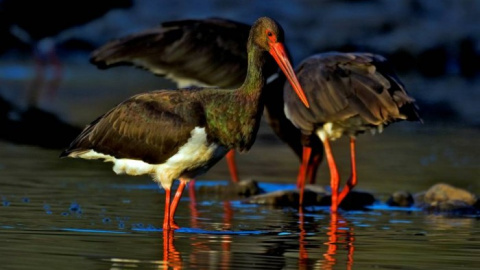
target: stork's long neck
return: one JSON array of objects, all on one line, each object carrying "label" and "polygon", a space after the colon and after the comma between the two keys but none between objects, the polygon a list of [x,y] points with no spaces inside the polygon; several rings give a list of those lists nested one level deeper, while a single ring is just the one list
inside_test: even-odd
[{"label": "stork's long neck", "polygon": [[262,70],[265,56],[263,50],[254,44],[249,44],[248,53],[248,66],[246,79],[242,85],[237,90],[229,91],[221,90],[221,96],[225,97],[224,101],[220,101],[219,95],[216,95],[215,101],[207,105],[207,122],[208,128],[212,134],[215,134],[215,138],[221,144],[228,148],[234,148],[241,152],[247,150],[253,145],[259,127],[260,121],[263,111],[263,101],[262,92],[265,82],[264,74]]},{"label": "stork's long neck", "polygon": [[263,70],[263,66],[265,62],[266,53],[256,45],[249,39],[248,50],[248,64],[246,78],[239,90],[240,95],[244,96],[249,100],[254,99],[252,100],[259,99],[266,80]]}]

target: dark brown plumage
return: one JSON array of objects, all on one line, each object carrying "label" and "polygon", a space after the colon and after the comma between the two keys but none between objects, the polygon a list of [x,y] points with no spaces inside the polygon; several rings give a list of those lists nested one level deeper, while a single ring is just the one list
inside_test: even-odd
[{"label": "dark brown plumage", "polygon": [[[120,65],[133,65],[147,70],[157,75],[166,77],[176,82],[179,87],[192,86],[211,86],[232,88],[240,86],[245,79],[247,68],[247,57],[246,46],[241,46],[247,42],[250,26],[246,24],[221,18],[208,18],[195,20],[184,20],[165,22],[159,26],[142,32],[133,34],[111,41],[92,52],[90,62],[100,68],[104,69]],[[275,74],[276,78],[268,83],[265,88],[265,109],[267,121],[277,136],[291,147],[301,161],[302,155],[301,133],[285,116],[283,107],[283,95],[282,90],[287,78],[282,73],[278,73],[278,67],[273,58],[265,58],[264,75],[269,77]],[[321,143],[317,137],[312,137],[311,142],[316,146],[312,152],[310,165],[312,169],[309,177],[310,183],[314,181],[317,169],[322,157]],[[234,158],[234,150],[227,155],[227,161],[229,165],[233,181],[238,183],[238,176]]]},{"label": "dark brown plumage", "polygon": [[[180,90],[163,90],[140,94],[126,100],[87,126],[84,130],[61,155],[88,159],[99,158],[114,162],[114,172],[133,175],[150,174],[166,191],[166,203],[163,229],[168,229],[177,227],[173,220],[175,210],[186,183],[198,175],[205,172],[227,153],[231,149],[247,152],[254,142],[263,110],[263,90],[266,78],[263,69],[267,52],[275,58],[301,99],[305,100],[304,94],[298,83],[283,47],[283,31],[279,25],[270,18],[262,17],[255,22],[251,29],[247,45],[248,57],[247,75],[242,85],[237,89],[204,88]],[[180,184],[174,199],[170,203],[170,190],[174,179],[180,179]]]},{"label": "dark brown plumage", "polygon": [[[331,52],[311,56],[302,61],[296,69],[296,73],[311,105],[310,109],[304,109],[289,92],[289,86],[285,84],[285,111],[287,118],[291,120],[294,125],[300,129],[304,137],[310,138],[317,135],[323,142],[331,174],[332,202],[332,210],[336,211],[338,206],[346,195],[356,184],[356,170],[354,150],[355,136],[369,130],[380,130],[394,122],[405,120],[412,121],[421,121],[413,98],[408,95],[400,81],[384,57],[369,53],[343,53]],[[339,176],[330,148],[329,142],[345,135],[351,137],[351,150],[352,174],[341,194],[338,194]],[[304,159],[309,159],[308,154],[311,149],[310,145],[304,144]],[[305,175],[305,171],[299,173]]]},{"label": "dark brown plumage", "polygon": [[[308,99],[315,103],[313,110],[306,110],[301,105],[287,101],[290,116],[299,129],[286,117],[284,110],[284,96],[277,90],[284,87],[286,78],[281,74],[265,86],[265,112],[267,121],[277,136],[289,145],[302,161],[297,179],[297,184],[302,190],[306,181],[314,183],[316,173],[323,156],[323,144],[316,133],[317,129],[330,121],[335,122],[334,126],[338,134],[328,135],[336,137],[346,134],[354,136],[367,130],[381,128],[393,122],[403,120],[420,120],[413,99],[407,95],[402,84],[384,58],[379,55],[364,53],[346,53],[330,52],[309,57],[297,68],[297,75],[310,93]],[[164,25],[178,26],[173,29],[182,33],[167,42],[160,41],[167,35],[135,35],[113,42],[115,46],[108,44],[100,48],[93,54],[92,62],[105,68],[112,64],[136,64],[158,74],[155,69],[161,67],[165,70],[176,70],[183,69],[183,59],[210,59],[220,65],[203,66],[206,61],[196,60],[197,69],[205,69],[210,71],[194,78],[200,84],[220,85],[225,83],[238,84],[240,77],[213,76],[216,72],[238,68],[237,59],[243,55],[241,51],[224,58],[222,52],[228,48],[231,39],[236,39],[235,45],[242,41],[242,32],[245,24],[217,18],[213,27],[210,20],[188,20],[164,23]],[[182,52],[189,52],[170,65],[156,63],[165,56],[166,49],[157,49],[155,53],[146,55],[137,49],[135,54],[128,52],[134,50],[128,40],[136,40],[139,44],[159,42]],[[232,36],[228,29],[236,28],[237,35]],[[168,32],[168,28],[155,30],[159,33]],[[209,35],[209,39],[190,38]],[[179,78],[169,77],[182,85]],[[197,53],[189,48],[195,48],[202,53]],[[192,70],[187,65],[184,70]],[[352,138],[352,155],[354,154]],[[347,187],[343,196],[349,191]],[[339,126],[345,130],[340,131]]]},{"label": "dark brown plumage", "polygon": [[205,118],[202,106],[198,100],[198,91],[182,90],[174,91],[160,90],[147,93],[139,94],[128,99],[94,121],[84,129],[80,135],[71,143],[71,147],[61,155],[66,156],[73,154],[77,156],[93,149],[97,152],[113,156],[118,159],[124,158],[141,160],[150,164],[161,164],[176,153],[181,146],[187,142],[190,137],[190,132],[196,127],[206,127]]},{"label": "dark brown plumage", "polygon": [[[194,86],[212,86],[226,88],[235,88],[242,84],[246,76],[247,64],[246,43],[249,35],[250,25],[218,18],[209,18],[201,20],[184,20],[165,22],[158,26],[139,33],[135,33],[109,42],[93,52],[90,59],[91,63],[102,69],[118,65],[132,65],[148,70],[156,75],[163,76],[176,81],[179,87]],[[273,59],[267,59],[264,73],[271,74],[277,71],[278,67]]]}]

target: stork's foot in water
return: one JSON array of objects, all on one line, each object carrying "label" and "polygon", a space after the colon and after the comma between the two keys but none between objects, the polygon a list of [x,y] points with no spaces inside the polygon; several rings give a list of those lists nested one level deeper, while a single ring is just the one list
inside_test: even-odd
[{"label": "stork's foot in water", "polygon": [[242,180],[237,183],[231,182],[227,185],[200,186],[197,191],[197,194],[201,195],[202,194],[209,194],[209,196],[215,195],[225,197],[237,197],[239,196],[244,197],[248,197],[259,194],[264,193],[264,192],[259,186],[257,180],[247,179],[246,180]]},{"label": "stork's foot in water", "polygon": [[166,230],[175,230],[180,228],[181,227],[177,225],[175,221],[168,221],[163,224],[163,228],[164,232]]},{"label": "stork's foot in water", "polygon": [[180,228],[181,227],[177,225],[175,221],[171,221],[169,225],[170,226],[169,229],[171,230],[175,230]]}]

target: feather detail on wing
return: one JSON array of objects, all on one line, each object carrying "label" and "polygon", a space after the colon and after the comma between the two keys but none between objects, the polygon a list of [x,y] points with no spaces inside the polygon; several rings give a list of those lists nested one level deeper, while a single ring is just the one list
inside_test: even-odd
[{"label": "feather detail on wing", "polygon": [[341,53],[333,52],[314,55],[304,60],[297,69],[297,76],[311,104],[310,110],[306,109],[292,93],[290,86],[286,84],[284,93],[288,118],[305,133],[309,133],[317,126],[329,122],[340,122],[347,123],[351,119],[361,125],[382,125],[401,120],[420,120],[413,98],[409,97],[402,84],[382,56],[368,53]]},{"label": "feather detail on wing", "polygon": [[212,18],[201,20],[185,20],[165,22],[161,26],[111,41],[94,51],[91,55],[90,62],[103,69],[118,65],[134,65],[148,70],[156,75],[165,76],[179,83],[190,81],[193,86],[214,86],[231,88],[241,85],[246,75],[247,59],[246,46],[250,29],[250,25],[218,18]]},{"label": "feather detail on wing", "polygon": [[159,164],[165,161],[177,151],[180,146],[187,142],[193,129],[197,126],[205,126],[202,107],[199,103],[182,98],[183,95],[189,94],[189,91],[155,91],[131,97],[91,123],[83,131],[71,144],[69,148],[63,152],[61,156],[68,156],[75,157],[90,150],[117,158],[137,159],[152,164]]}]

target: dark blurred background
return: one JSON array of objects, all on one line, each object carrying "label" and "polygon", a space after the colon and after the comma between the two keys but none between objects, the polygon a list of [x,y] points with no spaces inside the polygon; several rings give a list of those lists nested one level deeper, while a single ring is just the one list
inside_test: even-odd
[{"label": "dark blurred background", "polygon": [[[222,17],[252,24],[260,16],[271,16],[280,22],[286,31],[287,43],[296,64],[309,55],[330,50],[345,51],[368,51],[382,54],[390,59],[410,94],[416,98],[426,124],[461,125],[478,128],[480,124],[479,62],[480,58],[480,1],[470,0],[359,0],[243,1],[222,0],[194,1],[119,0],[113,1],[71,1],[0,0],[0,115],[3,126],[0,131],[1,136],[20,140],[20,133],[30,138],[35,131],[41,137],[43,132],[50,129],[76,134],[77,129],[62,131],[55,121],[64,121],[67,126],[82,127],[115,104],[135,93],[166,87],[175,87],[172,83],[141,70],[130,67],[120,67],[107,70],[99,70],[88,62],[90,52],[110,40],[155,26],[164,21],[192,18]],[[26,128],[18,124],[20,120],[30,123],[35,128]],[[54,142],[65,144],[52,137]],[[5,127],[10,127],[8,135]],[[49,120],[53,126],[48,127]]]}]

